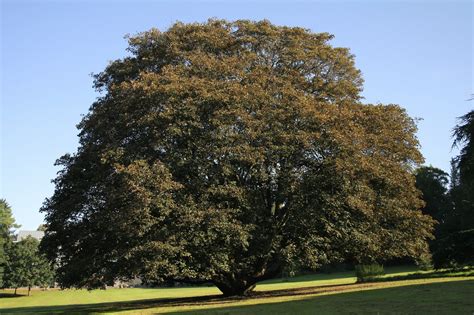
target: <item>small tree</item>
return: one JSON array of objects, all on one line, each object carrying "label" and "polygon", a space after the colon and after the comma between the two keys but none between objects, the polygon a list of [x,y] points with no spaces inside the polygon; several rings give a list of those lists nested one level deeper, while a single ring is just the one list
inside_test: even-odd
[{"label": "small tree", "polygon": [[0,199],[0,287],[4,286],[3,285],[3,278],[6,260],[6,255],[5,251],[6,249],[12,241],[13,236],[12,231],[13,228],[17,228],[20,226],[16,224],[15,225],[15,221],[13,217],[11,208],[5,199]]},{"label": "small tree", "polygon": [[16,295],[18,287],[28,287],[28,295],[30,295],[31,286],[38,286],[47,287],[53,282],[54,276],[53,271],[48,262],[38,250],[39,242],[35,239],[31,237],[28,237],[17,243],[10,244],[7,251],[7,260],[5,274],[5,283],[7,287],[15,288],[15,295]]}]

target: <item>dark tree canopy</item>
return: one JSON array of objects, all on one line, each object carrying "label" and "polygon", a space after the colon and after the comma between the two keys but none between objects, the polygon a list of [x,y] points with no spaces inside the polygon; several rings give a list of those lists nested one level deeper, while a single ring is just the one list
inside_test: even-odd
[{"label": "dark tree canopy", "polygon": [[422,209],[422,212],[431,216],[441,224],[444,222],[452,207],[448,192],[449,175],[441,169],[430,166],[423,166],[416,170],[416,186],[422,193],[422,197],[425,203]]},{"label": "dark tree canopy", "polygon": [[456,167],[459,169],[460,178],[459,179],[461,184],[474,186],[474,110],[472,110],[463,116],[459,117],[459,124],[454,129],[453,133],[454,141],[453,146],[460,146],[461,148],[459,156],[455,158]]},{"label": "dark tree canopy", "polygon": [[42,243],[50,258],[59,261],[59,280],[62,286],[101,287],[118,279],[140,277],[150,283],[169,280],[195,283],[212,282],[225,294],[241,294],[251,290],[255,282],[276,276],[284,269],[302,266],[314,268],[333,261],[378,262],[397,257],[420,258],[428,253],[426,240],[431,237],[432,219],[419,211],[422,203],[415,185],[414,168],[421,162],[414,121],[397,105],[365,105],[361,103],[362,78],[348,49],[331,47],[332,36],[295,27],[279,27],[267,22],[211,20],[203,24],[175,24],[164,33],[154,29],[129,38],[129,56],[113,62],[96,77],[95,87],[103,93],[80,123],[80,146],[75,154],[62,156],[57,163],[63,167],[55,180],[56,190],[41,210],[46,214],[47,230]]},{"label": "dark tree canopy", "polygon": [[443,267],[462,264],[474,263],[474,109],[463,116],[459,118],[459,123],[454,129],[453,135],[454,139],[453,146],[460,146],[460,152],[458,156],[453,159],[452,164],[450,197],[452,204],[452,209],[446,217],[445,223],[440,227],[442,228],[436,241],[437,246],[433,256],[434,262],[436,267]]},{"label": "dark tree canopy", "polygon": [[422,209],[422,213],[429,215],[437,221],[434,232],[435,239],[431,240],[429,243],[431,252],[436,254],[433,256],[437,257],[437,253],[443,250],[444,243],[440,241],[446,234],[453,212],[453,206],[450,191],[448,190],[449,176],[447,173],[440,169],[430,166],[422,166],[416,170],[416,187],[421,191],[423,200],[425,204]]}]

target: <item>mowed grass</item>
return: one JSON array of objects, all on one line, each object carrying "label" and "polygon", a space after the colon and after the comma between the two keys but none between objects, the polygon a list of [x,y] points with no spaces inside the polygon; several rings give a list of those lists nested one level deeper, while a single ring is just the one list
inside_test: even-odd
[{"label": "mowed grass", "polygon": [[[219,291],[213,287],[200,287],[145,289],[136,288],[132,289],[84,290],[68,290],[32,291],[32,296],[10,297],[0,298],[0,314],[18,313],[43,314],[105,313],[153,314],[162,313],[211,314],[332,314],[337,313],[368,314],[404,314],[408,313],[425,314],[431,313],[446,314],[472,314],[474,310],[474,273],[470,272],[440,273],[426,272],[427,279],[402,280],[361,284],[355,284],[356,279],[353,272],[305,275],[288,279],[275,279],[258,285],[256,295],[250,298],[222,298]],[[388,268],[387,273],[388,279],[410,275],[417,271],[413,268]],[[12,291],[0,291],[3,295]]]},{"label": "mowed grass", "polygon": [[[364,288],[355,287],[347,291],[322,293],[313,295],[295,296],[273,299],[268,299],[264,302],[260,301],[256,303],[252,301],[225,306],[212,305],[211,308],[201,309],[176,310],[174,314],[187,314],[191,315],[202,314],[306,314],[474,314],[474,304],[472,300],[474,295],[474,279],[447,281],[440,279],[424,281],[415,280],[386,283]],[[166,312],[165,308],[155,308],[142,313],[128,312],[132,314],[153,314]]]}]

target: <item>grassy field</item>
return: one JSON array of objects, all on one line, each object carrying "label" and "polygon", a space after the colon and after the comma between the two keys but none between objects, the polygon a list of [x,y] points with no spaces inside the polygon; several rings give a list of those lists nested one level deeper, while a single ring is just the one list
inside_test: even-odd
[{"label": "grassy field", "polygon": [[336,313],[371,314],[472,314],[474,310],[474,274],[472,270],[461,272],[425,272],[422,279],[403,280],[403,278],[418,278],[420,274],[413,275],[416,270],[404,268],[389,268],[386,276],[388,281],[371,283],[356,284],[354,274],[350,272],[308,275],[286,279],[279,279],[268,281],[257,286],[257,292],[250,298],[221,298],[218,290],[213,287],[167,288],[153,289],[116,289],[87,291],[83,290],[67,290],[33,291],[32,296],[9,297],[12,291],[1,291],[5,297],[0,299],[0,314],[50,314],[107,313],[148,314],[167,313],[202,314],[285,314],[293,313],[306,314],[332,314]]}]

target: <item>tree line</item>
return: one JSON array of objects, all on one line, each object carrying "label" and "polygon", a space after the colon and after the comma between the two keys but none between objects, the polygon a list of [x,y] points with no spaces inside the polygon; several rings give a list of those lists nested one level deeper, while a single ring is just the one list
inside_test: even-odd
[{"label": "tree line", "polygon": [[416,184],[422,194],[425,204],[422,209],[423,213],[430,215],[437,221],[434,233],[435,239],[429,242],[433,258],[434,267],[451,267],[474,262],[474,110],[459,118],[459,123],[454,129],[453,135],[454,139],[453,147],[457,145],[460,149],[460,154],[451,160],[451,175],[442,170],[431,166],[420,167],[416,172]]}]

